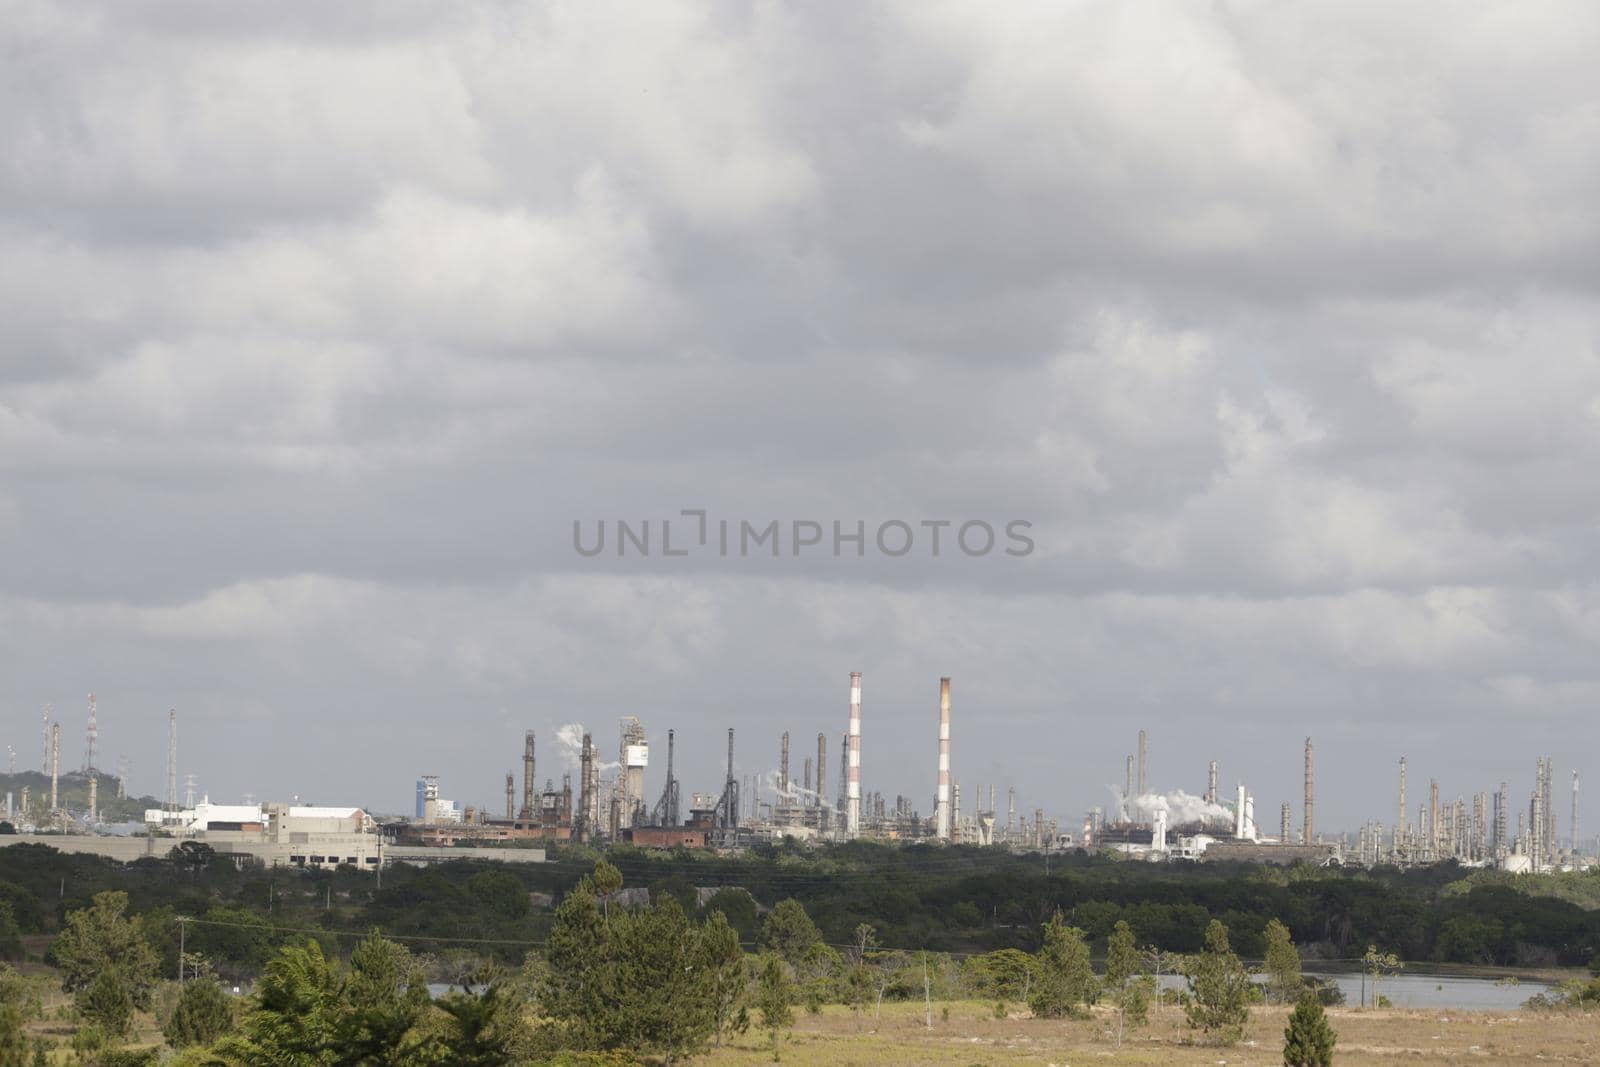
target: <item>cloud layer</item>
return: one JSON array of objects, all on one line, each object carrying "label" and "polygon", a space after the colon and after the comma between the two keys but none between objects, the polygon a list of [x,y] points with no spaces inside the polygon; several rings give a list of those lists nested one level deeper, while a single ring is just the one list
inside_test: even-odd
[{"label": "cloud layer", "polygon": [[[448,796],[492,804],[530,726],[555,759],[554,730],[581,721],[610,749],[617,715],[639,714],[658,743],[675,727],[688,789],[717,787],[723,730],[735,726],[748,773],[775,764],[779,735],[842,731],[849,670],[866,671],[866,785],[931,810],[937,677],[955,677],[955,777],[1006,786],[1069,823],[1102,798],[1139,726],[1151,730],[1154,785],[1200,792],[1207,758],[1250,782],[1262,811],[1298,795],[1300,740],[1317,737],[1323,825],[1383,817],[1398,756],[1452,797],[1527,779],[1538,752],[1567,763],[1597,740],[1588,714],[1600,690],[1600,350],[1600,85],[1590,68],[1600,15],[1587,4],[1373,7],[888,4],[823,10],[785,5],[281,5],[255,14],[200,5],[18,5],[0,32],[10,76],[0,81],[0,701],[21,765],[33,761],[40,704],[53,700],[73,737],[82,693],[99,693],[105,746],[131,758],[137,789],[159,790],[166,708],[180,709],[185,770],[219,798],[293,793],[403,810],[417,774],[440,773]],[[584,559],[571,550],[573,520],[672,518],[684,507],[749,521],[1022,518],[1034,523],[1032,557]]]}]

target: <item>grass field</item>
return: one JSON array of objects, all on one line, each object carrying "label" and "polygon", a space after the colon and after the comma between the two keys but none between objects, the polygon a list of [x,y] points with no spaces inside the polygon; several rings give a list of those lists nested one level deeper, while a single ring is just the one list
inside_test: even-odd
[{"label": "grass field", "polygon": [[[847,1009],[830,1007],[819,1016],[798,1012],[795,1030],[780,1043],[781,1061],[791,1067],[885,1067],[924,1065],[1052,1064],[1061,1067],[1085,1064],[1174,1065],[1279,1065],[1287,1008],[1254,1007],[1244,1043],[1224,1048],[1192,1044],[1179,1010],[1168,1007],[1146,1027],[1125,1035],[1120,1050],[1115,1046],[1115,1017],[1100,1011],[1090,1020],[1057,1021],[1026,1018],[994,1019],[991,1009],[973,1002],[949,1003],[949,1021],[943,1020],[944,1005],[934,1004],[932,1028],[926,1026],[923,1005],[884,1005],[881,1017],[857,1019]],[[1339,1009],[1327,1012],[1339,1039],[1334,1061],[1340,1067],[1374,1064],[1417,1063],[1536,1064],[1600,1062],[1600,1020],[1593,1015],[1558,1013],[1459,1013],[1401,1010]],[[752,1031],[694,1063],[712,1065],[758,1064],[772,1061],[765,1035]]]}]

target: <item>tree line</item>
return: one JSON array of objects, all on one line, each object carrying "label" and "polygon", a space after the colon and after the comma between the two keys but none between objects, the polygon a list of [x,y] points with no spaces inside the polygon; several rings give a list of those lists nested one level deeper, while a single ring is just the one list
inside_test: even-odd
[{"label": "tree line", "polygon": [[[649,1055],[670,1066],[755,1026],[776,1059],[798,1009],[817,1011],[826,1003],[846,1004],[859,1020],[879,1010],[891,983],[912,977],[931,1009],[936,975],[945,987],[959,965],[996,996],[996,1014],[1006,1016],[1008,994],[1039,1018],[1084,1018],[1096,1003],[1106,1004],[1115,1021],[1116,1044],[1164,1002],[1181,1011],[1198,1040],[1225,1045],[1241,1039],[1254,1001],[1300,1002],[1285,1040],[1309,1057],[1285,1062],[1325,1063],[1333,1040],[1314,998],[1304,998],[1299,956],[1285,925],[1272,925],[1264,986],[1255,985],[1218,919],[1207,922],[1200,952],[1176,957],[1139,944],[1126,921],[1115,926],[1101,974],[1092,967],[1085,933],[1056,913],[1044,924],[1038,951],[1000,950],[958,964],[945,954],[883,951],[871,926],[861,924],[843,951],[830,944],[799,900],[783,900],[765,916],[752,953],[720,910],[697,922],[670,893],[627,907],[622,872],[602,860],[560,901],[546,945],[513,968],[489,962],[442,996],[431,995],[423,962],[407,946],[373,931],[344,959],[329,957],[314,937],[273,950],[250,997],[229,996],[204,956],[185,952],[182,981],[158,1020],[180,1067],[267,1067],[271,1065],[365,1065],[494,1067],[532,1063],[622,1062]],[[106,890],[69,915],[50,952],[63,991],[72,995],[81,1024],[74,1046],[88,1064],[156,1063],[161,1050],[122,1048],[138,1011],[151,1011],[162,988],[158,957],[122,892]],[[27,999],[13,975],[0,971],[0,1067],[37,1062],[45,1050],[26,1044]],[[1162,963],[1185,979],[1184,988],[1163,997],[1154,973]]]}]

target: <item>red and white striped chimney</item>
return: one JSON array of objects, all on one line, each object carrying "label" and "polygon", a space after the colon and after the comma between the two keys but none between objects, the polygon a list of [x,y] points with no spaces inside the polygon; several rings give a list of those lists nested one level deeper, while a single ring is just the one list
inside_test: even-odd
[{"label": "red and white striped chimney", "polygon": [[861,672],[851,672],[850,708],[848,743],[846,826],[846,836],[853,838],[860,833],[861,801],[860,766],[861,718]]},{"label": "red and white striped chimney", "polygon": [[938,753],[938,773],[935,818],[935,832],[938,839],[949,840],[951,827],[950,798],[950,677],[944,677],[940,679]]}]

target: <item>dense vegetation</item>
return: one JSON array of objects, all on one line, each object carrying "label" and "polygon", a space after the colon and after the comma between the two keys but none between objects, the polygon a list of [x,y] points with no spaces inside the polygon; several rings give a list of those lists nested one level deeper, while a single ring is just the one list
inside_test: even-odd
[{"label": "dense vegetation", "polygon": [[[1268,955],[1268,924],[1278,919],[1307,958],[1354,959],[1375,944],[1409,961],[1525,967],[1587,964],[1600,949],[1600,873],[1516,878],[1444,865],[1407,871],[1129,863],[1082,855],[1044,858],[976,848],[886,847],[862,842],[810,851],[779,847],[737,856],[614,849],[605,854],[629,885],[674,898],[693,919],[721,910],[747,947],[758,937],[761,914],[783,899],[799,900],[830,945],[845,947],[864,923],[886,948],[961,954],[1040,949],[1047,922],[1058,910],[1100,958],[1118,921],[1127,922],[1138,943],[1177,953],[1198,952],[1210,919],[1222,921],[1234,951],[1253,961]],[[164,973],[176,972],[179,915],[189,917],[186,938],[228,978],[255,974],[295,930],[311,930],[331,955],[348,955],[354,936],[376,928],[396,938],[436,938],[435,967],[484,957],[514,963],[549,936],[556,904],[592,870],[598,852],[552,849],[548,864],[459,863],[385,871],[381,890],[370,873],[241,870],[199,848],[178,860],[148,859],[125,865],[36,846],[14,846],[0,852],[0,955],[17,952],[16,936],[55,933],[69,910],[85,907],[97,891],[123,890],[157,945]]]},{"label": "dense vegetation", "polygon": [[[155,1032],[190,1064],[320,1063],[494,1064],[651,1055],[673,1062],[753,1026],[777,1055],[797,1011],[832,1003],[875,1015],[886,1001],[953,999],[992,1001],[997,1017],[1024,1003],[1036,1017],[1073,1018],[1110,1010],[1116,1039],[1144,1024],[1156,989],[1153,968],[1187,977],[1181,1006],[1196,1039],[1226,1044],[1240,1038],[1252,1003],[1301,997],[1300,954],[1504,963],[1589,962],[1600,913],[1581,907],[1592,887],[1568,878],[1557,895],[1536,884],[1442,867],[1409,872],[1135,864],[1085,856],[1044,860],[995,850],[842,846],[809,853],[780,848],[735,857],[612,850],[609,863],[577,851],[556,852],[546,864],[457,863],[372,873],[245,869],[190,842],[165,855],[124,865],[29,844],[0,850],[0,955],[41,958],[74,1023],[73,1046],[86,1062],[137,1062],[135,1043]],[[0,965],[0,1064],[32,1051],[20,1037],[39,1012],[42,987]],[[1307,1005],[1285,1040],[1307,1062],[1316,1062],[1328,1037]],[[1599,983],[1575,983],[1549,1003],[1589,1004]],[[222,984],[251,983],[252,997],[228,997]],[[1265,960],[1254,981],[1239,957]],[[442,981],[457,988],[441,996],[427,987]]]}]

